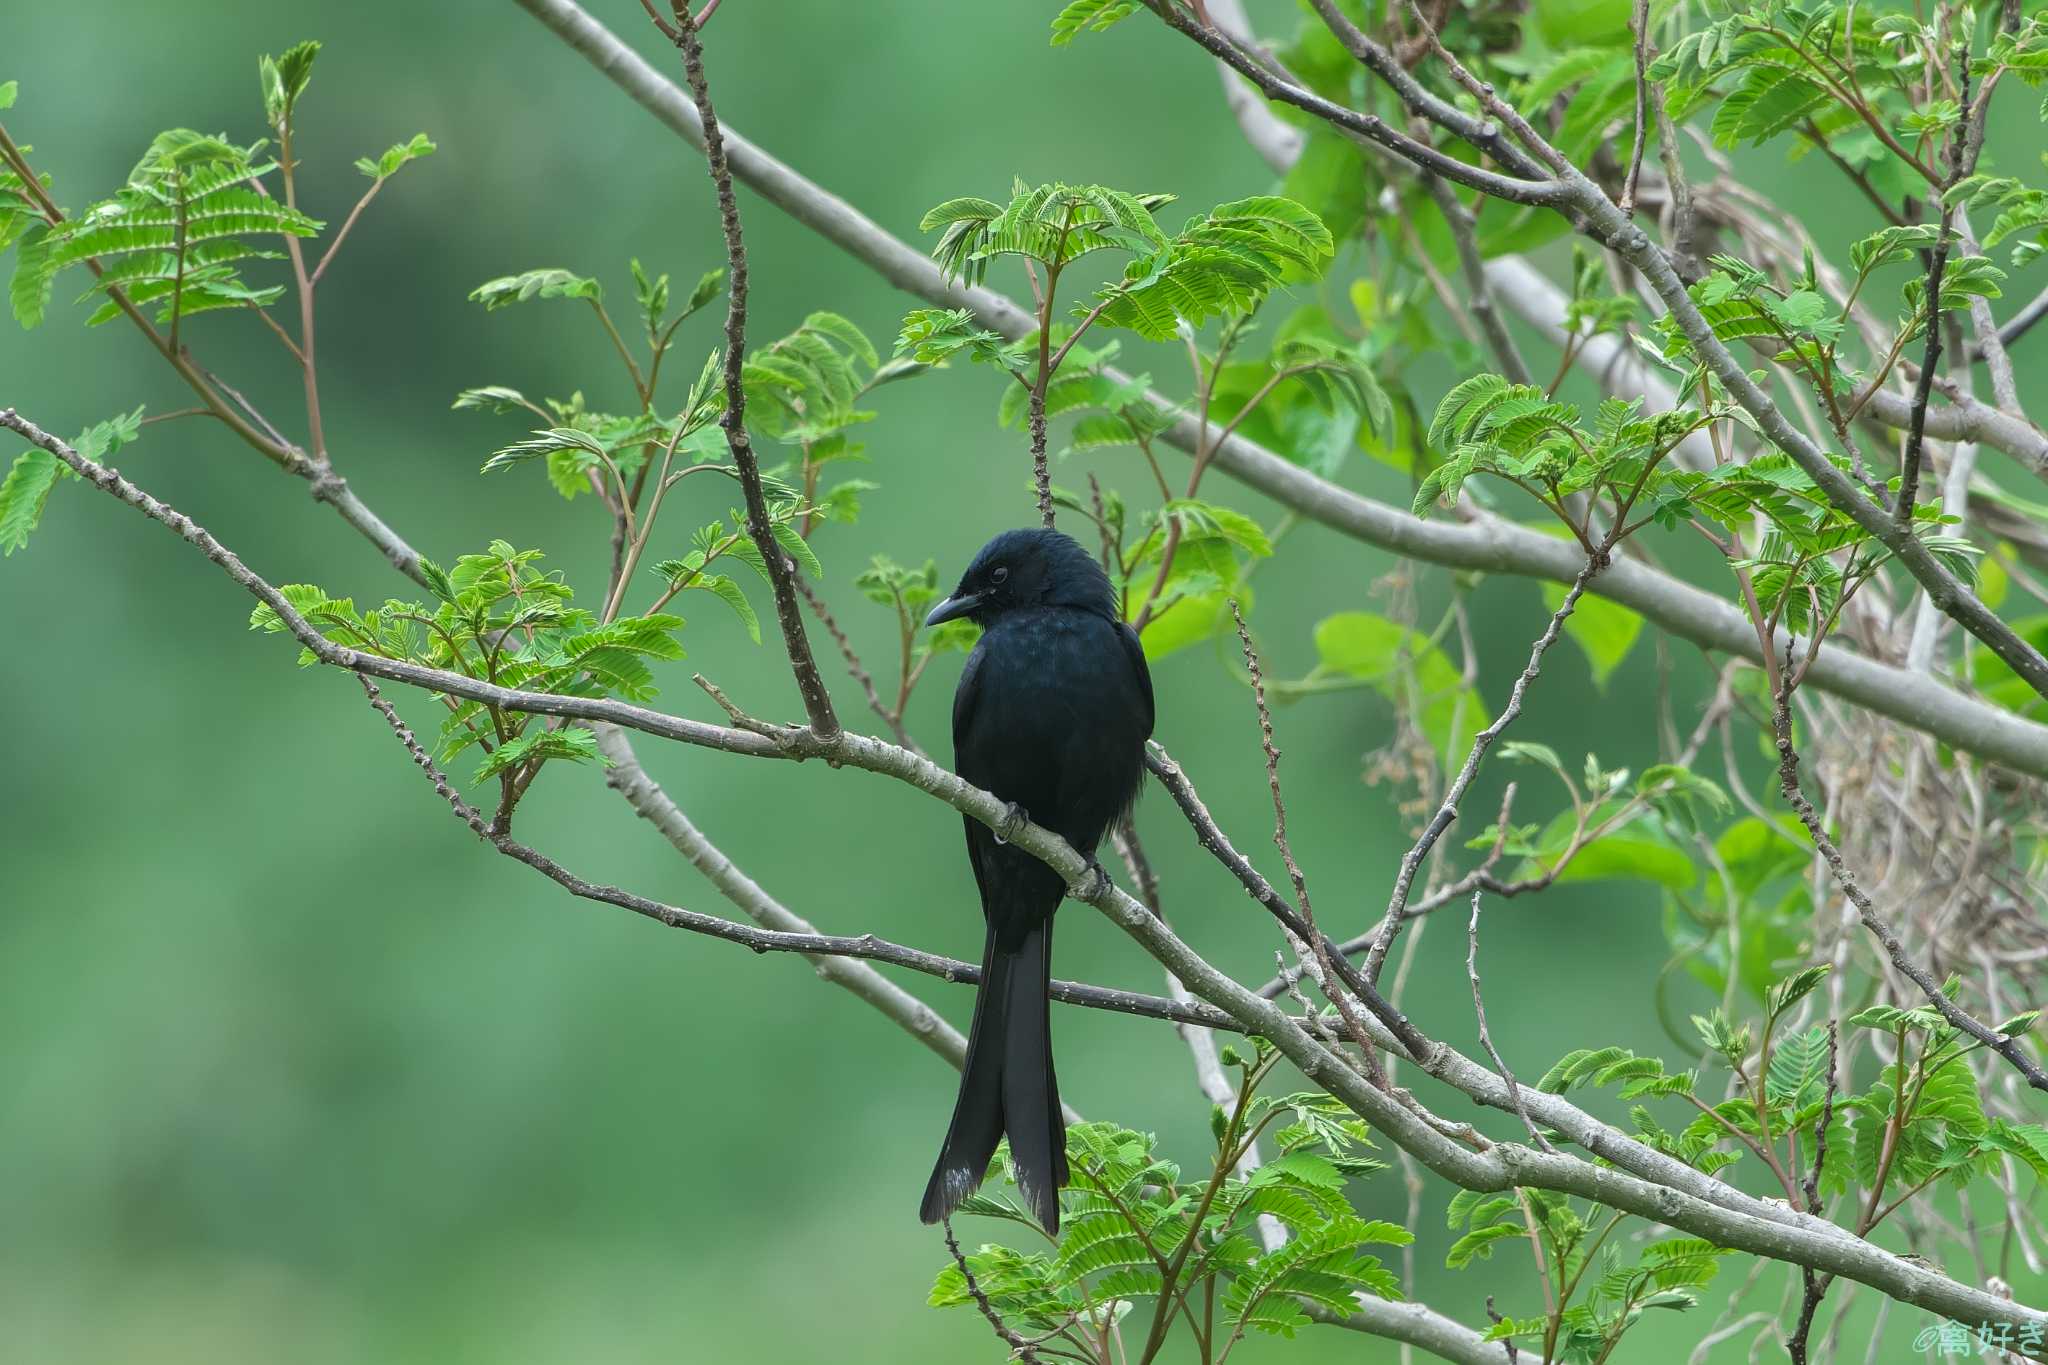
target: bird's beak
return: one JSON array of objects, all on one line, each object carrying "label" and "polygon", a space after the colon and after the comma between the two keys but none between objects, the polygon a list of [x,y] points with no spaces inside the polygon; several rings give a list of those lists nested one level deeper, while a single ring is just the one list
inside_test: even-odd
[{"label": "bird's beak", "polygon": [[938,603],[923,621],[926,627],[936,626],[942,623],[968,616],[980,605],[980,595],[970,593],[952,596]]}]

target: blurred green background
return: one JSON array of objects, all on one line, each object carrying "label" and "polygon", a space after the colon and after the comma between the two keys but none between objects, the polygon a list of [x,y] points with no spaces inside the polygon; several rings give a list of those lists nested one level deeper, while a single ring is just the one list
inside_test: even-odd
[{"label": "blurred green background", "polygon": [[[59,488],[34,543],[0,570],[0,689],[12,721],[0,810],[0,1358],[24,1362],[985,1361],[999,1352],[979,1319],[922,1306],[944,1248],[912,1212],[952,1098],[952,1074],[797,959],[755,957],[580,902],[480,846],[442,808],[347,677],[294,669],[288,647],[244,629],[249,603],[187,546],[73,483]],[[337,221],[363,184],[348,163],[425,129],[441,151],[395,180],[357,231],[324,293],[320,342],[330,445],[354,488],[417,546],[445,562],[495,536],[545,547],[588,595],[600,586],[605,530],[589,500],[563,505],[533,471],[479,479],[478,463],[520,423],[448,410],[458,388],[491,382],[624,404],[606,343],[580,307],[486,314],[463,296],[484,278],[542,265],[599,274],[623,302],[629,254],[687,281],[721,259],[702,162],[512,4],[199,0],[175,6],[41,8],[0,21],[0,75],[23,85],[9,124],[73,207],[111,189],[159,127],[261,132],[255,58],[309,36],[327,42],[302,114],[307,208]],[[844,4],[729,0],[709,34],[713,81],[726,120],[911,240],[923,208],[958,193],[1002,194],[1013,174],[1171,191],[1198,207],[1271,185],[1227,118],[1210,68],[1141,22],[1057,52],[1044,39],[1051,5]],[[981,937],[954,816],[905,788],[859,774],[761,764],[645,742],[642,756],[694,818],[778,897],[819,924],[972,956]],[[953,572],[989,532],[1027,517],[1022,439],[993,425],[990,374],[964,369],[878,393],[866,518],[820,536],[830,601],[877,666],[894,630],[849,584],[871,551]],[[1665,950],[1653,888],[1605,882],[1498,909],[1487,939],[1493,1028],[1524,1074],[1589,1041],[1665,1047],[1650,997]],[[154,425],[121,464],[270,577],[376,600],[402,585],[338,519],[208,423]],[[1375,693],[1349,691],[1282,710],[1294,834],[1325,922],[1354,933],[1376,917],[1405,834],[1386,792],[1360,780],[1390,716]],[[66,306],[39,333],[0,328],[0,399],[64,434],[143,401],[164,412],[187,401],[158,359],[119,326],[88,334]],[[1064,1093],[1083,1113],[1157,1130],[1178,1157],[1197,1158],[1208,1130],[1182,1045],[1164,1026],[1068,1009],[1056,1021]],[[1203,646],[1159,666],[1160,729],[1241,846],[1272,865],[1254,719],[1225,653]],[[587,769],[553,768],[522,810],[523,835],[586,874],[708,911],[723,903]],[[749,197],[757,340],[831,307],[886,341],[910,300]],[[1260,572],[1257,624],[1277,676],[1307,671],[1313,622],[1338,609],[1382,609],[1391,558],[1308,525]],[[1600,696],[1576,652],[1548,668],[1519,732],[1635,768],[1652,758],[1653,656],[1642,648]],[[1140,813],[1181,931],[1247,979],[1267,976],[1277,939],[1155,795]],[[757,713],[794,713],[786,671],[706,598],[691,605],[690,664],[671,668],[665,706],[706,715],[686,670],[702,667]],[[1531,1305],[1519,1258],[1449,1277],[1436,1190],[1419,1227],[1417,1294],[1465,1322]],[[296,380],[261,329],[216,315],[192,333],[207,362],[275,415],[297,414]],[[1497,707],[1542,612],[1535,584],[1499,579],[1477,593],[1486,699]],[[1461,932],[1440,924],[1423,943],[1409,997],[1443,1036],[1470,1046]],[[1087,910],[1069,910],[1060,937],[1061,974],[1157,990],[1152,964]],[[1392,1345],[1329,1331],[1292,1346],[1250,1343],[1245,1360],[1392,1360]],[[913,709],[912,726],[942,757],[956,658],[941,659]],[[1707,1310],[1631,1337],[1631,1359],[1678,1359]],[[1808,178],[1809,221],[1859,212],[1850,191]],[[632,0],[597,11],[669,71]],[[1357,459],[1344,481],[1405,501],[1398,475]],[[969,992],[912,978],[913,988],[964,1025]],[[1373,1216],[1404,1216],[1398,1175],[1365,1192]],[[1898,1312],[1878,1359],[1905,1359],[1917,1315]],[[1141,495],[1136,469],[1114,454],[1089,467]],[[1211,494],[1273,522],[1277,510],[1220,481]],[[685,329],[685,360],[713,344],[710,317]],[[870,720],[834,666],[843,712]]]}]

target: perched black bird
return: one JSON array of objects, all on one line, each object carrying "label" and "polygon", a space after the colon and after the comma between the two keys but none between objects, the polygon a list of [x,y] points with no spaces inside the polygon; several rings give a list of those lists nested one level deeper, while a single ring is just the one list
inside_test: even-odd
[{"label": "perched black bird", "polygon": [[[1010,803],[1013,812],[1057,833],[1088,857],[1136,797],[1155,713],[1150,678],[1138,638],[1121,618],[1105,572],[1075,540],[1051,529],[1005,531],[982,548],[951,595],[928,615],[927,626],[965,616],[985,629],[964,668],[952,713],[958,775]],[[1049,1232],[1058,1229],[1058,1191],[1068,1179],[1063,1116],[1051,1054],[1049,997],[1052,921],[1066,891],[1061,875],[968,816],[965,836],[987,923],[983,970],[954,1116],[922,1202],[922,1220],[936,1223],[974,1192],[1005,1133],[1025,1201]]]}]

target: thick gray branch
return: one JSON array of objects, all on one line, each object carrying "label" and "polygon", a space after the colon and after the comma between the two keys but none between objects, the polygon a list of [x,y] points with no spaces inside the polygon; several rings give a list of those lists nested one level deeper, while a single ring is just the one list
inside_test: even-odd
[{"label": "thick gray branch", "polygon": [[[605,781],[735,906],[764,929],[799,934],[816,934],[815,926],[780,903],[712,843],[644,769],[625,732],[609,724],[594,727],[599,749],[611,765]],[[837,955],[809,954],[819,976],[867,1002],[956,1069],[964,1063],[965,1038],[921,1000],[893,982],[867,963]]]},{"label": "thick gray branch", "polygon": [[1373,1300],[1361,1303],[1360,1312],[1343,1318],[1320,1306],[1306,1306],[1310,1316],[1319,1321],[1402,1342],[1458,1365],[1508,1365],[1509,1357],[1504,1343],[1486,1341],[1483,1335],[1416,1302],[1392,1302]]},{"label": "thick gray branch", "polygon": [[[1299,157],[1307,141],[1304,132],[1276,116],[1267,100],[1234,73],[1227,63],[1217,63],[1225,100],[1251,148],[1277,173],[1284,175]],[[1206,0],[1210,19],[1243,46],[1257,45],[1252,26],[1240,0]]]}]

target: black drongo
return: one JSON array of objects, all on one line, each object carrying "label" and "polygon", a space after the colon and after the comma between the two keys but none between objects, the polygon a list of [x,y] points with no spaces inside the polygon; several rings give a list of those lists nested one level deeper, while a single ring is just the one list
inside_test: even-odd
[{"label": "black drongo", "polygon": [[[983,634],[963,669],[952,716],[958,775],[1009,803],[1013,812],[1059,834],[1090,858],[1106,831],[1129,810],[1142,777],[1144,745],[1155,721],[1151,682],[1138,637],[1120,617],[1106,574],[1081,545],[1056,530],[1005,531],[982,548],[951,595],[929,614],[926,625],[966,617],[983,626]],[[1027,1206],[1050,1232],[1058,1230],[1058,1191],[1068,1178],[1064,1123],[1051,1054],[1049,992],[1052,920],[1066,890],[1061,876],[972,817],[965,818],[966,841],[987,924],[983,969],[955,1111],[920,1210],[927,1224],[947,1216],[978,1187],[1004,1134]]]}]

